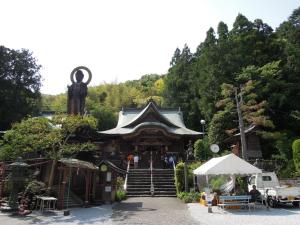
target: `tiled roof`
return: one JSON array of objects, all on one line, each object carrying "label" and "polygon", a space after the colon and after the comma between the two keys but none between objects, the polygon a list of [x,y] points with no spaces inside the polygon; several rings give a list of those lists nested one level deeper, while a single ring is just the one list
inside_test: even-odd
[{"label": "tiled roof", "polygon": [[[173,134],[184,135],[191,135],[195,136],[203,134],[201,133],[187,128],[184,123],[182,113],[180,110],[170,109],[159,109],[154,102],[150,101],[147,106],[143,109],[125,110],[124,109],[119,112],[119,119],[116,128],[104,131],[99,132],[100,134],[117,135],[128,134],[133,133],[139,129],[145,127],[151,127],[155,126],[164,129],[168,132]],[[156,115],[159,120],[157,121],[144,121],[143,117],[150,113]]]}]

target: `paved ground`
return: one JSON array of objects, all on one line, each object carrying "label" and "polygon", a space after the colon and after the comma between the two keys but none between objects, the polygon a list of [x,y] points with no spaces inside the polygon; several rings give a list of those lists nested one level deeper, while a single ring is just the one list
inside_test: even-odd
[{"label": "paved ground", "polygon": [[186,205],[176,198],[130,198],[125,201],[111,205],[106,205],[88,208],[81,208],[71,209],[71,216],[63,216],[62,212],[42,213],[35,212],[25,217],[10,216],[7,214],[0,213],[0,225],[27,225],[31,224],[50,225],[81,225],[85,224],[92,225],[124,225],[128,224],[133,225],[195,225],[200,223],[193,219],[190,215]]},{"label": "paved ground", "polygon": [[0,213],[0,225],[31,225],[35,224],[44,225],[128,225],[195,225],[258,225],[299,225],[300,217],[300,208],[295,208],[289,205],[274,209],[270,208],[268,211],[264,206],[257,206],[255,210],[223,210],[213,207],[213,213],[208,213],[207,208],[198,203],[184,204],[179,200],[175,198],[131,198],[120,203],[116,203],[112,205],[105,205],[88,208],[79,208],[71,209],[71,216],[63,216],[63,212],[59,211],[48,213],[43,213],[35,212],[25,217],[11,216],[8,214]]},{"label": "paved ground", "polygon": [[278,208],[270,208],[269,210],[264,206],[260,205],[256,206],[256,209],[250,211],[246,209],[234,210],[223,210],[213,206],[213,213],[207,213],[207,207],[202,206],[198,203],[192,203],[188,205],[189,211],[192,217],[200,222],[204,225],[267,225],[300,225],[300,208],[295,208],[291,205],[283,205]]},{"label": "paved ground", "polygon": [[192,219],[187,209],[187,205],[182,203],[181,201],[176,198],[168,198],[162,197],[160,198],[130,198],[118,204],[113,207],[113,214],[111,219],[112,223],[117,225],[121,224],[140,225],[195,225],[200,223]]}]

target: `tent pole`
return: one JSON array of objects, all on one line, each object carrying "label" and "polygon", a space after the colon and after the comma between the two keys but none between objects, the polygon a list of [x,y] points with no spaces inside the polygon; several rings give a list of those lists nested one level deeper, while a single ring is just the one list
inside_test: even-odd
[{"label": "tent pole", "polygon": [[208,213],[212,213],[212,202],[210,190],[209,179],[208,175],[206,175],[206,180],[208,189],[208,193],[206,193],[206,197],[208,209]]}]

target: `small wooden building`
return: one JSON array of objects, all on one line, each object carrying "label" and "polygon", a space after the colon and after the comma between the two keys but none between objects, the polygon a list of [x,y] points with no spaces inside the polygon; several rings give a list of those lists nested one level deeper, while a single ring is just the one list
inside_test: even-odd
[{"label": "small wooden building", "polygon": [[[246,153],[247,159],[251,160],[256,159],[261,159],[262,157],[262,151],[261,147],[260,138],[257,133],[258,128],[254,125],[251,126],[245,130],[246,141],[247,149]],[[241,156],[241,150],[240,133],[237,134],[236,134],[231,138],[230,138],[228,142],[231,143],[231,148],[233,153],[239,156]]]}]

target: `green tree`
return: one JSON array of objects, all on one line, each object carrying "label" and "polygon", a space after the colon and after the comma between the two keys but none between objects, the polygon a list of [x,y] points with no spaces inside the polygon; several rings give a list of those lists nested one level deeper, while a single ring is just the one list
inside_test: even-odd
[{"label": "green tree", "polygon": [[97,127],[97,129],[101,131],[110,129],[114,128],[117,124],[117,117],[115,113],[112,110],[105,106],[100,105],[100,106],[95,107],[92,111],[91,109],[91,115],[96,118],[98,122]]},{"label": "green tree", "polygon": [[194,57],[187,45],[185,45],[181,52],[177,49],[175,52],[171,62],[171,67],[168,73],[164,78],[164,98],[167,106],[174,107],[181,107],[185,118],[186,126],[193,128],[200,127],[198,119],[199,113],[197,102],[197,90],[195,89],[192,90],[194,80],[192,76],[192,66],[194,59]]},{"label": "green tree", "polygon": [[93,117],[89,116],[79,117],[81,116],[73,116],[57,115],[53,119],[41,118],[31,118],[25,119],[20,122],[13,125],[12,129],[5,133],[2,143],[1,142],[0,160],[12,160],[20,156],[25,156],[29,153],[41,153],[44,157],[52,159],[52,165],[48,185],[49,190],[53,184],[54,173],[58,160],[64,156],[73,154],[73,153],[85,150],[89,150],[94,148],[93,144],[89,142],[83,142],[79,143],[71,140],[72,137],[84,129],[95,129],[97,122]]},{"label": "green tree", "polygon": [[207,138],[203,138],[205,139],[198,139],[194,144],[194,156],[196,160],[206,160],[212,156],[211,151],[209,149],[209,144]]},{"label": "green tree", "polygon": [[34,115],[38,113],[40,105],[40,96],[41,76],[39,72],[41,67],[33,56],[32,53],[25,49],[19,50],[15,50],[0,46],[0,106],[0,128],[3,130],[10,128],[12,122],[20,121],[24,117],[28,115]]}]

